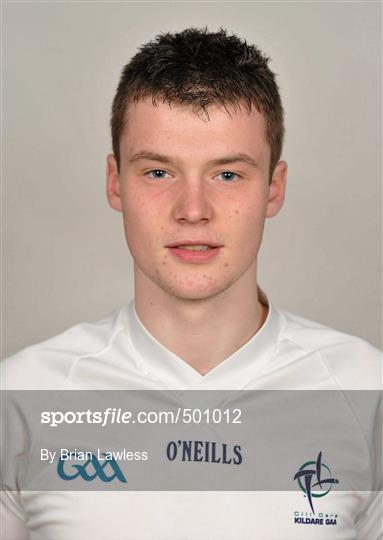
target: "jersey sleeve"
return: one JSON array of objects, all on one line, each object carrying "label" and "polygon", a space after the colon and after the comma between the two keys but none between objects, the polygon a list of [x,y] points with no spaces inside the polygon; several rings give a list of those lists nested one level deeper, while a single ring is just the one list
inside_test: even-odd
[{"label": "jersey sleeve", "polygon": [[383,494],[381,491],[375,492],[371,498],[371,502],[360,518],[356,523],[357,539],[360,540],[383,540]]},{"label": "jersey sleeve", "polygon": [[25,514],[22,507],[18,493],[6,490],[2,490],[0,493],[0,512],[1,534],[2,540],[29,540],[29,535],[26,523]]},{"label": "jersey sleeve", "polygon": [[375,432],[373,454],[375,457],[374,469],[375,491],[371,492],[366,507],[356,522],[356,528],[358,535],[357,540],[383,540],[383,477],[382,450],[383,446],[382,421],[382,403],[379,402],[378,412],[375,424]]},{"label": "jersey sleeve", "polygon": [[22,419],[22,415],[17,405],[17,399],[13,399],[12,392],[3,391],[1,396],[2,402],[0,421],[2,434],[0,445],[1,473],[0,478],[0,510],[1,540],[25,540],[29,539],[26,521],[26,514],[24,510],[20,494],[19,481],[23,472],[23,466],[27,461],[28,452],[27,449],[27,431],[24,426]]}]

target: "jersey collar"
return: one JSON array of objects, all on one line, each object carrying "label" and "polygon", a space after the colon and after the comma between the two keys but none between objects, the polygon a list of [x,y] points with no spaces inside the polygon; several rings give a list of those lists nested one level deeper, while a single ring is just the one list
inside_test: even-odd
[{"label": "jersey collar", "polygon": [[143,374],[159,380],[170,389],[216,390],[243,389],[260,374],[266,364],[271,358],[277,343],[280,329],[280,318],[278,312],[267,299],[263,292],[259,289],[260,301],[268,306],[268,315],[263,325],[253,337],[239,349],[207,374],[202,375],[181,358],[165,347],[152,336],[139,319],[134,307],[134,299],[127,307],[127,320],[129,339],[138,367]]}]

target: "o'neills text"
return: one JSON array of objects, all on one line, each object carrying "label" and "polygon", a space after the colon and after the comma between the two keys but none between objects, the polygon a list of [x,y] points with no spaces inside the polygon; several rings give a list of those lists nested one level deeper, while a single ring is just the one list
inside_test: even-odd
[{"label": "o'neills text", "polygon": [[241,445],[236,445],[232,446],[225,443],[220,443],[208,441],[197,441],[191,440],[183,441],[179,440],[177,441],[170,441],[166,448],[166,455],[169,460],[173,461],[177,459],[181,461],[205,462],[221,464],[227,464],[240,465],[242,462]]}]

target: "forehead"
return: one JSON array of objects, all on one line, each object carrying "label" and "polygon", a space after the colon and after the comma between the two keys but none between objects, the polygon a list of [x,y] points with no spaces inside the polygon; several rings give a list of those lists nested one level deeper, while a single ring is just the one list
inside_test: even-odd
[{"label": "forehead", "polygon": [[206,111],[194,111],[191,106],[175,103],[161,103],[153,104],[152,99],[148,97],[128,105],[125,115],[124,129],[121,139],[121,155],[130,155],[143,149],[164,153],[175,152],[189,157],[194,156],[200,159],[216,157],[226,153],[244,152],[252,154],[259,159],[269,157],[270,151],[267,139],[267,128],[264,116],[254,106],[250,111],[245,105],[235,109],[229,106],[210,105]]}]

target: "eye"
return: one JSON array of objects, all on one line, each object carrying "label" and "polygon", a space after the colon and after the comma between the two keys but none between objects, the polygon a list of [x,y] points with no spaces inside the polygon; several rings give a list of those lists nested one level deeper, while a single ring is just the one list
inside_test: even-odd
[{"label": "eye", "polygon": [[238,174],[231,171],[225,171],[220,173],[216,176],[222,180],[227,182],[231,182],[236,180],[241,177]]},{"label": "eye", "polygon": [[167,172],[161,169],[155,169],[146,173],[150,178],[160,180],[166,178]]}]

